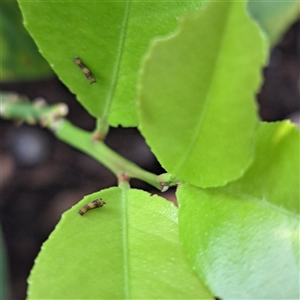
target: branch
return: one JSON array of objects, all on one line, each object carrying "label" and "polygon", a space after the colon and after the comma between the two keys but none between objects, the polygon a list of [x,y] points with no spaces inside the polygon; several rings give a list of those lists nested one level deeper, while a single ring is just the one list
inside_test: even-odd
[{"label": "branch", "polygon": [[[66,104],[47,105],[45,101],[40,99],[33,102],[29,102],[28,98],[16,94],[8,93],[0,93],[1,99],[0,115],[6,119],[17,119],[26,122],[31,125],[39,123],[43,127],[50,129],[57,138],[92,157],[102,164],[115,174],[118,179],[125,177],[128,178],[134,178],[139,179],[161,190],[163,187],[158,181],[157,175],[146,171],[121,156],[105,145],[103,141],[95,138],[95,133],[85,131],[71,124],[68,120],[64,119],[68,111]],[[106,128],[101,132],[105,133]]]}]

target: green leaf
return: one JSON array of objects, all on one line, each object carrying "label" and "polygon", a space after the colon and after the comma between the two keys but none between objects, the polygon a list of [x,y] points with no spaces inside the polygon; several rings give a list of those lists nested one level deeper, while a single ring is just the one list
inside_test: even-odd
[{"label": "green leaf", "polygon": [[261,1],[253,0],[249,0],[248,4],[248,8],[250,13],[253,17],[259,24],[266,34],[271,44],[272,45],[276,44],[280,39],[282,35],[288,28],[294,22],[300,17],[300,10],[299,1],[281,1],[267,0]]},{"label": "green leaf", "polygon": [[270,123],[261,123],[259,128],[255,153],[256,158],[253,164],[241,179],[231,184],[226,189],[233,190],[237,193],[248,195],[264,201],[265,200],[279,207],[281,206],[290,212],[299,214],[300,184],[300,154],[299,150],[300,140],[300,136],[299,131],[295,124],[290,123],[290,121]]},{"label": "green leaf", "polygon": [[[26,27],[30,32],[39,46],[41,52],[51,65],[60,78],[77,97],[90,114],[96,117],[108,118],[109,123],[114,126],[120,125],[125,126],[136,126],[138,122],[136,113],[135,92],[137,72],[141,58],[144,54],[150,41],[154,36],[167,34],[176,27],[176,19],[186,11],[193,11],[199,7],[201,1],[188,2],[158,1],[151,2],[139,1],[102,1],[84,2],[67,0],[63,2],[51,1],[33,1],[19,0],[24,17]],[[97,82],[90,85],[81,71],[73,62],[73,57],[79,57],[90,70],[94,76]]]},{"label": "green leaf", "polygon": [[8,293],[9,288],[8,281],[9,281],[8,277],[7,258],[5,246],[2,233],[2,229],[0,227],[0,299],[8,299]]},{"label": "green leaf", "polygon": [[214,294],[218,295],[223,299],[295,299],[299,297],[299,215],[294,212],[299,212],[299,131],[291,124],[287,122],[269,124],[261,124],[256,147],[256,159],[251,167],[241,179],[222,188],[214,188],[202,189],[184,184],[180,186],[177,193],[179,204],[179,225],[180,237],[188,257],[196,271]]},{"label": "green leaf", "polygon": [[11,0],[9,1],[2,1],[1,4],[0,17],[1,21],[0,25],[1,33],[1,60],[0,64],[1,68],[1,81],[32,80],[42,79],[51,76],[52,72],[47,62],[41,57],[35,44],[22,24],[22,17],[18,5],[16,1]]},{"label": "green leaf", "polygon": [[[177,229],[177,207],[158,196],[151,196],[145,192],[137,190],[129,190],[123,191],[118,188],[112,188],[89,195],[63,215],[55,230],[44,244],[29,278],[29,288],[28,299],[158,299],[214,299],[190,267],[186,259],[179,241]],[[101,208],[92,210],[81,216],[77,214],[78,209],[100,196],[107,204]]]},{"label": "green leaf", "polygon": [[258,28],[245,13],[245,2],[211,2],[205,9],[182,19],[177,33],[163,40],[156,40],[145,60],[141,77],[139,96],[140,128],[148,143],[164,168],[181,180],[202,187],[222,185],[241,176],[252,160],[253,142],[258,122],[254,95],[261,81],[260,70],[265,61],[264,42]]}]

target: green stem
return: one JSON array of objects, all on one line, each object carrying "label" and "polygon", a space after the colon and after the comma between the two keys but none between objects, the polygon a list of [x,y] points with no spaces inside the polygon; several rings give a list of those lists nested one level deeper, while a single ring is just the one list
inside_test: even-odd
[{"label": "green stem", "polygon": [[119,178],[123,173],[130,178],[136,178],[142,180],[159,189],[161,189],[161,185],[159,183],[157,179],[157,175],[146,171],[142,169],[133,163],[124,158],[112,150],[101,141],[97,141],[93,140],[93,134],[78,128],[71,124],[69,121],[62,119],[59,125],[54,133],[57,137],[57,138],[89,155],[98,161],[110,170]]},{"label": "green stem", "polygon": [[98,118],[96,121],[96,127],[93,133],[93,140],[96,141],[103,141],[105,138],[109,130],[109,126],[106,120],[107,119],[102,118]]},{"label": "green stem", "polygon": [[129,178],[135,178],[146,182],[160,190],[164,186],[158,180],[157,175],[146,171],[121,156],[106,146],[102,140],[105,136],[108,130],[108,126],[106,122],[102,120],[98,120],[95,132],[88,132],[74,126],[70,122],[63,118],[67,113],[68,109],[65,104],[47,105],[44,100],[37,100],[34,102],[30,102],[27,97],[11,93],[0,93],[1,100],[0,115],[6,119],[18,119],[26,122],[32,125],[38,123],[51,130],[59,139],[94,158],[114,173],[118,179],[120,184],[128,189],[129,185]]}]

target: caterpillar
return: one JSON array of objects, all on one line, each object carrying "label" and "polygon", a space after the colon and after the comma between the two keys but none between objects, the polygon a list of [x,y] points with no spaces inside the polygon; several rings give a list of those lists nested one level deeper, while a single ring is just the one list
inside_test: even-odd
[{"label": "caterpillar", "polygon": [[80,57],[74,57],[74,61],[79,67],[83,72],[90,83],[91,84],[95,82],[96,82],[96,81],[90,70],[87,68],[79,58]]},{"label": "caterpillar", "polygon": [[78,212],[81,216],[85,214],[88,211],[95,208],[101,207],[105,204],[107,204],[100,198],[98,199],[93,201],[87,204],[81,208]]}]

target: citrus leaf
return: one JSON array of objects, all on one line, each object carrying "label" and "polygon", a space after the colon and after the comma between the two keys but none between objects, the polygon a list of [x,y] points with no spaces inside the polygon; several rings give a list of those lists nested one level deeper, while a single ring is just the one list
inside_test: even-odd
[{"label": "citrus leaf", "polygon": [[198,274],[212,291],[223,299],[294,299],[299,298],[299,197],[299,132],[296,127],[288,122],[280,122],[272,124],[262,123],[259,130],[256,148],[256,158],[253,164],[241,179],[224,187],[203,189],[184,184],[178,189],[180,238],[186,251],[188,257]]},{"label": "citrus leaf", "polygon": [[[59,224],[49,238],[44,244],[29,278],[29,285],[28,299],[155,299],[214,299],[190,267],[186,259],[179,241],[177,229],[177,208],[172,204],[157,196],[151,196],[145,192],[137,190],[122,190],[118,188],[110,188],[90,195],[64,214]],[[87,203],[100,197],[107,203],[103,207],[86,212],[83,216],[77,214],[78,209]]]},{"label": "citrus leaf", "polygon": [[176,33],[170,37],[154,42],[145,60],[141,77],[139,95],[140,128],[143,135],[162,165],[167,171],[181,180],[202,187],[222,185],[241,176],[252,160],[253,142],[258,122],[254,95],[260,84],[260,70],[265,60],[264,41],[258,28],[245,12],[245,2],[211,2],[203,10],[183,18]]},{"label": "citrus leaf", "polygon": [[[111,125],[136,126],[138,122],[136,113],[135,92],[137,72],[141,58],[144,54],[150,41],[154,36],[167,34],[176,27],[176,19],[186,11],[193,11],[201,5],[201,1],[186,2],[160,1],[151,2],[127,0],[129,1],[97,1],[87,2],[68,0],[63,2],[38,0],[34,1],[19,0],[26,26],[34,38],[41,52],[61,79],[77,97],[90,114],[96,117],[107,119]],[[74,57],[79,57],[96,79],[96,83],[90,84],[77,66],[73,62]]]},{"label": "citrus leaf", "polygon": [[283,207],[290,212],[299,214],[300,184],[300,154],[299,150],[300,140],[300,134],[297,126],[289,121],[269,123],[261,123],[259,128],[255,152],[255,160],[253,164],[241,179],[231,184],[226,189],[233,190],[237,193],[254,197],[263,201],[265,200],[279,207]]}]

